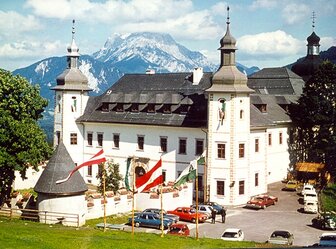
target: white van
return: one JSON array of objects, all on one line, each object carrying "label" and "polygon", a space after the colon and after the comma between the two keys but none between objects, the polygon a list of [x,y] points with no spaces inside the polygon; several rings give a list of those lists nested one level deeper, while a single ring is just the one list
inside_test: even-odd
[{"label": "white van", "polygon": [[310,190],[312,191],[306,191],[303,198],[304,202],[304,203],[308,201],[313,201],[318,202],[318,198],[317,194],[315,190]]},{"label": "white van", "polygon": [[307,213],[317,213],[318,211],[318,202],[314,201],[306,201],[304,204],[304,212]]}]

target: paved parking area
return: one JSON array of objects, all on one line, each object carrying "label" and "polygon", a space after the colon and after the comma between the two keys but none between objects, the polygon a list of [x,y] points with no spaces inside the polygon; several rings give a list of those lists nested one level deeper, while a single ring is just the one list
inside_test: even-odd
[{"label": "paved parking area", "polygon": [[[220,238],[221,235],[226,228],[239,228],[243,230],[245,234],[245,240],[248,240],[260,242],[265,242],[274,230],[287,230],[294,234],[294,245],[299,246],[307,246],[318,242],[319,236],[324,232],[311,226],[311,221],[317,214],[306,214],[301,212],[303,205],[299,203],[300,196],[295,192],[280,191],[284,185],[283,183],[276,183],[269,186],[269,194],[279,197],[279,200],[275,206],[271,206],[263,210],[247,209],[243,207],[238,207],[228,208],[226,223],[224,224],[220,222],[221,218],[220,216],[217,217],[216,224],[212,224],[208,222],[199,226],[199,237],[203,237]],[[195,234],[195,228],[191,231]]]},{"label": "paved parking area", "polygon": [[[265,242],[274,230],[287,230],[294,234],[294,246],[308,246],[318,242],[319,236],[324,232],[311,226],[311,221],[317,214],[306,214],[301,212],[303,205],[299,203],[300,196],[295,192],[280,191],[285,184],[279,182],[269,186],[269,194],[276,196],[280,199],[275,206],[271,206],[261,210],[247,209],[243,207],[229,207],[227,211],[226,222],[225,224],[221,223],[221,216],[218,215],[215,224],[211,224],[211,219],[204,223],[199,224],[199,238],[205,237],[212,238],[220,238],[223,231],[227,228],[239,228],[243,230],[245,235],[245,240],[261,242]],[[144,228],[136,228],[136,231],[159,233],[161,230]],[[188,225],[191,230],[191,236],[195,236],[196,229],[196,225],[188,222]],[[125,230],[130,230],[129,225]]]}]

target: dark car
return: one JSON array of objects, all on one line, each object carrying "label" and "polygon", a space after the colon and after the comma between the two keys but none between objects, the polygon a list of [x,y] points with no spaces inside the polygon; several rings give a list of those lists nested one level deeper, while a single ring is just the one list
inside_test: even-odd
[{"label": "dark car", "polygon": [[[143,226],[146,227],[151,227],[161,229],[162,225],[161,223],[161,219],[160,215],[153,213],[139,213],[138,215],[134,217],[134,225],[137,227]],[[163,221],[163,228],[167,230],[172,223],[172,220],[170,219],[164,218]],[[132,224],[132,218],[131,216],[128,220],[128,224]]]},{"label": "dark car", "polygon": [[335,230],[336,228],[336,218],[330,215],[320,215],[312,219],[312,225],[317,228],[322,229],[330,229]]},{"label": "dark car", "polygon": [[164,219],[165,218],[172,219],[173,223],[177,223],[179,220],[179,216],[172,214],[168,214],[164,209],[160,210],[162,209],[154,208],[148,208],[143,211],[144,212],[155,213],[159,215],[161,214],[161,210],[163,214]]},{"label": "dark car", "polygon": [[203,203],[210,206],[215,209],[217,214],[221,214],[222,210],[225,209],[224,206],[221,205],[215,202],[205,202],[207,203]]}]

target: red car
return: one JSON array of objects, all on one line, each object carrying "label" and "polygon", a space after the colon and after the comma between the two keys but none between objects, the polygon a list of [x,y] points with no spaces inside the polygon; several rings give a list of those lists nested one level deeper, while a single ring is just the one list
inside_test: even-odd
[{"label": "red car", "polygon": [[[186,207],[179,207],[172,211],[167,211],[168,214],[174,214],[179,216],[180,218],[180,220],[190,221],[194,223],[196,222],[196,211],[194,208]],[[208,218],[207,215],[200,213],[198,213],[198,221],[201,222],[206,222],[204,221]]]},{"label": "red car", "polygon": [[277,198],[272,196],[273,197],[266,195],[261,195],[253,197],[252,197],[250,201],[247,202],[246,207],[251,208],[262,209],[260,208],[264,209],[269,206],[271,205],[275,205],[275,203],[277,200]]},{"label": "red car", "polygon": [[168,232],[166,233],[169,234],[181,236],[189,236],[190,234],[190,230],[187,225],[187,224],[180,223],[176,223],[176,224],[171,225]]}]

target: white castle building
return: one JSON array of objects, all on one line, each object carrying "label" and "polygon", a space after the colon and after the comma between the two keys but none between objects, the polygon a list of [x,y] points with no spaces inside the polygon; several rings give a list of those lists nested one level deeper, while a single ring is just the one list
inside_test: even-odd
[{"label": "white castle building", "polygon": [[[301,78],[286,68],[277,68],[263,69],[249,79],[237,69],[235,63],[236,41],[230,32],[230,23],[228,17],[226,34],[220,41],[220,67],[215,73],[203,72],[202,68],[195,68],[194,72],[157,74],[152,72],[147,74],[126,74],[100,96],[89,96],[88,80],[78,68],[79,53],[73,37],[72,42],[68,49],[68,67],[57,79],[57,85],[53,88],[55,95],[54,144],[63,143],[76,164],[81,164],[103,148],[107,159],[112,159],[120,165],[120,171],[125,177],[127,158],[137,157],[134,172],[138,175],[149,170],[161,157],[164,178],[165,182],[174,181],[191,162],[205,152],[206,164],[198,166],[198,180],[201,199],[217,202],[224,205],[236,205],[245,203],[251,196],[267,192],[267,185],[285,178],[290,164],[289,146],[291,121],[286,112],[287,106],[301,94],[304,83]],[[97,164],[90,167],[85,167],[79,170],[86,183],[97,184],[96,176],[98,169]]]}]

